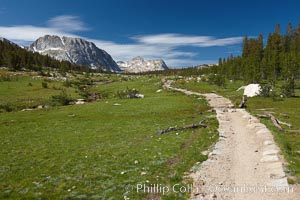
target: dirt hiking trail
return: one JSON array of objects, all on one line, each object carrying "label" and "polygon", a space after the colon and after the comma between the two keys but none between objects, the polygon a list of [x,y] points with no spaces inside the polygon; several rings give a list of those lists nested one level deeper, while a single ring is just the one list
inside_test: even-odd
[{"label": "dirt hiking trail", "polygon": [[171,87],[172,81],[165,81],[165,88],[175,91],[182,92],[188,95],[204,96],[215,111],[219,124],[219,140],[211,150],[208,155],[208,159],[202,163],[199,169],[191,175],[193,179],[193,185],[194,189],[190,199],[195,200],[201,199],[248,200],[272,200],[299,199],[299,186],[295,185],[289,185],[284,170],[284,160],[281,155],[280,150],[274,141],[272,134],[259,120],[251,115],[243,109],[234,109],[231,101],[223,97],[213,93],[205,94],[198,93]]}]

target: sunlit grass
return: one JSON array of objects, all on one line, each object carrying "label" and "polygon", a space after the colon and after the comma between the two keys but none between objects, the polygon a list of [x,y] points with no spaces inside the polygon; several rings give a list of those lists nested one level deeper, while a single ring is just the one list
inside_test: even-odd
[{"label": "sunlit grass", "polygon": [[[134,81],[118,82],[106,85],[99,85],[93,90],[109,92],[111,97],[100,101],[83,105],[56,107],[46,110],[38,110],[23,112],[0,113],[0,135],[1,139],[0,164],[0,197],[12,199],[55,199],[59,198],[66,199],[124,199],[123,196],[127,196],[131,199],[141,199],[148,194],[133,192],[127,193],[125,187],[139,183],[156,183],[168,185],[185,182],[184,178],[184,172],[188,172],[196,162],[200,162],[206,159],[200,152],[206,149],[217,140],[217,120],[205,117],[212,114],[203,112],[209,108],[204,100],[185,96],[181,94],[165,91],[157,93],[161,81],[157,78],[150,79],[142,78]],[[196,129],[169,133],[160,136],[155,133],[159,130],[173,126],[181,126],[196,123],[205,118],[209,128],[203,129]],[[112,97],[115,92],[126,87],[134,87],[145,95],[145,99],[120,99]],[[176,194],[172,193],[161,197],[165,199],[185,199],[189,194]],[[26,87],[27,81],[20,81],[20,86]]]}]

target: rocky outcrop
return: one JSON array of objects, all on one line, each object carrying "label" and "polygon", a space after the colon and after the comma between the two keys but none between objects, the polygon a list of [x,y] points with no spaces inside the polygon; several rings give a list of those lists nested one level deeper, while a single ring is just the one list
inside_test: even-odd
[{"label": "rocky outcrop", "polygon": [[121,61],[117,62],[120,68],[126,72],[135,73],[150,71],[156,71],[169,69],[165,63],[162,59],[149,60],[145,60],[145,59],[141,57],[137,57],[125,62]]},{"label": "rocky outcrop", "polygon": [[82,65],[86,65],[92,68],[98,69],[102,69],[108,71],[121,71],[117,64],[107,52],[99,48],[93,43],[80,38],[63,37],[46,35],[46,36],[42,37],[38,39],[33,43],[29,46],[28,50],[39,53],[44,55],[48,55],[58,60],[63,60],[71,62],[77,64]]}]

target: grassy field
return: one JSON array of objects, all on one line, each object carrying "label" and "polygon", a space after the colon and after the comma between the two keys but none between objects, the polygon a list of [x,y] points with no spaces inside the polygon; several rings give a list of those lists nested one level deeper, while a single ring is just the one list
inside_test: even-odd
[{"label": "grassy field", "polygon": [[[296,89],[296,97],[288,98],[277,98],[274,100],[270,97],[266,98],[264,97],[260,97],[248,98],[247,105],[247,110],[254,115],[259,114],[263,114],[267,111],[261,111],[257,109],[272,108],[266,112],[273,112],[274,116],[280,120],[291,124],[294,126],[290,128],[283,126],[284,129],[289,130],[300,130],[300,89]],[[296,182],[300,183],[300,133],[284,133],[279,131],[272,125],[271,121],[266,119],[262,119],[262,121],[272,132],[276,141],[280,147],[286,160],[288,161],[288,165],[287,174],[291,176],[289,180],[291,183]],[[176,85],[177,87],[186,88],[193,91],[202,92],[214,92],[224,96],[230,99],[237,106],[240,102],[242,97],[243,91],[235,91],[244,84],[240,81],[232,82],[227,81],[225,87],[219,87],[215,85],[212,85],[206,82],[184,81],[177,81]]]},{"label": "grassy field", "polygon": [[[61,91],[61,89],[65,89],[68,94],[73,98],[78,98],[81,96],[75,92],[77,90],[74,88],[70,88],[63,86],[63,82],[59,81],[55,81],[47,80],[43,78],[34,78],[29,74],[21,74],[15,73],[18,75],[12,76],[11,80],[7,81],[0,81],[0,112],[11,111],[15,111],[27,108],[33,108],[38,106],[47,104],[51,103],[51,97],[54,95],[58,95]],[[1,70],[0,70],[0,74],[14,74]],[[48,87],[46,88],[43,87],[43,82]]]},{"label": "grassy field", "polygon": [[[1,139],[0,162],[0,198],[21,199],[124,199],[124,195],[132,199],[138,199],[147,198],[147,194],[135,191],[136,184],[161,184],[171,186],[176,183],[183,184],[189,183],[183,177],[196,163],[208,159],[199,152],[206,149],[218,139],[216,118],[210,118],[212,113],[205,112],[209,108],[204,100],[185,96],[181,94],[166,91],[156,92],[160,87],[160,79],[147,77],[127,81],[95,86],[92,90],[108,93],[108,98],[90,104],[55,107],[46,109],[23,112],[6,112],[0,113],[0,135]],[[30,98],[38,99],[43,97],[48,98],[54,91],[40,87],[40,82],[29,81],[37,87],[37,92],[27,88],[28,78],[20,78],[17,82],[0,83],[1,100],[13,101],[14,93],[25,92],[17,98],[23,99]],[[159,130],[173,126],[181,126],[197,123],[205,118],[208,128],[171,132],[160,136],[155,133]],[[145,99],[121,99],[113,97],[116,91],[125,89],[126,87],[135,88],[145,95]],[[161,197],[165,199],[184,199],[190,194],[186,193],[170,193]],[[126,188],[129,184],[134,191],[128,192]]]}]

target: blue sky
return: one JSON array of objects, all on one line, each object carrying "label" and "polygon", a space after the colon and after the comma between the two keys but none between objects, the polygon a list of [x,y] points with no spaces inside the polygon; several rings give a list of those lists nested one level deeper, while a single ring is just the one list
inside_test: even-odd
[{"label": "blue sky", "polygon": [[181,67],[209,63],[216,63],[219,57],[226,57],[232,53],[238,56],[241,52],[242,39],[245,35],[256,36],[261,32],[266,39],[269,32],[273,31],[276,23],[280,23],[284,33],[289,21],[296,27],[300,18],[300,2],[294,0],[276,1],[261,1],[256,0],[246,1],[229,0],[225,1],[205,0],[116,0],[44,0],[0,0],[0,37],[4,37],[20,44],[29,44],[36,39],[46,34],[54,35],[80,37],[94,42],[98,47],[107,51],[116,60],[127,60],[137,56],[142,56],[146,58],[163,58],[169,66]]}]

